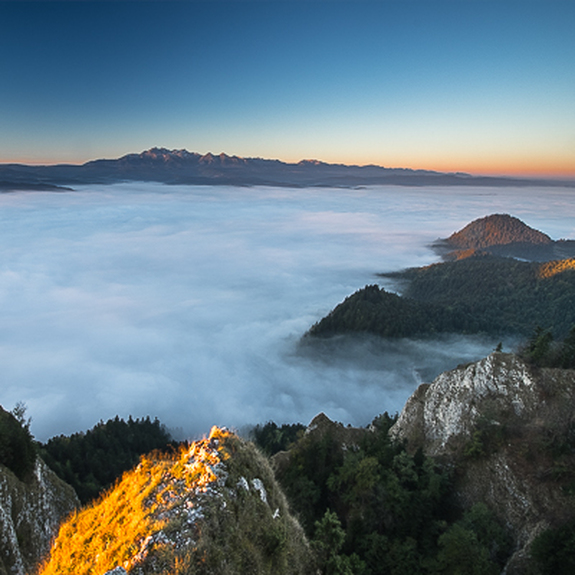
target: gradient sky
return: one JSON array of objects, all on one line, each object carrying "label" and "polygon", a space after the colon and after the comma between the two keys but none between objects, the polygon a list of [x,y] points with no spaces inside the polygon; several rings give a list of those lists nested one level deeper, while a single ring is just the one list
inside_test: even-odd
[{"label": "gradient sky", "polygon": [[360,1],[211,1],[167,2],[0,2],[0,162],[52,163],[116,157],[156,146],[295,161],[308,157],[334,162],[487,173],[575,175],[575,1],[560,1]]}]

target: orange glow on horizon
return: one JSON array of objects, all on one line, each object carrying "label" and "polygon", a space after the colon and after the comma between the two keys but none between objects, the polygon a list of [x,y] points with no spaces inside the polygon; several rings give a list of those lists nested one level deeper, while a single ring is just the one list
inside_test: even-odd
[{"label": "orange glow on horizon", "polygon": [[428,162],[427,167],[423,168],[419,167],[413,169],[428,169],[443,172],[461,172],[479,176],[502,176],[533,178],[542,178],[563,179],[575,178],[575,163],[566,161],[564,162],[553,162],[521,160],[510,161],[503,158],[498,161],[471,161],[456,163],[452,161],[440,162]]},{"label": "orange glow on horizon", "polygon": [[[504,160],[491,162],[442,160],[416,160],[396,161],[392,163],[380,160],[378,161],[355,163],[359,165],[379,165],[389,168],[402,168],[416,170],[426,170],[444,173],[465,173],[474,176],[485,176],[550,179],[575,179],[575,162],[548,162],[508,161]],[[344,163],[335,161],[332,163]]]},{"label": "orange glow on horizon", "polygon": [[[464,173],[476,176],[516,177],[521,178],[575,179],[575,159],[567,158],[554,158],[547,160],[533,160],[518,158],[483,159],[479,158],[473,160],[429,158],[412,158],[397,156],[392,158],[378,157],[368,158],[364,156],[353,157],[349,155],[319,154],[315,156],[300,156],[269,154],[247,154],[224,152],[231,156],[236,155],[246,158],[276,159],[286,163],[297,163],[303,160],[316,160],[327,163],[363,166],[372,165],[395,169],[427,170],[445,173]],[[116,159],[133,151],[114,154],[103,154],[92,157],[68,159],[63,157],[45,157],[40,159],[36,157],[0,158],[0,164],[21,164],[33,166],[46,166],[62,164],[79,165],[98,159]]]},{"label": "orange glow on horizon", "polygon": [[533,165],[529,167],[512,165],[508,166],[490,165],[466,165],[453,167],[453,165],[439,166],[420,167],[412,169],[427,169],[440,172],[451,173],[465,173],[474,176],[484,176],[501,177],[547,179],[575,179],[575,169],[566,167],[556,168],[545,166],[539,166]]}]

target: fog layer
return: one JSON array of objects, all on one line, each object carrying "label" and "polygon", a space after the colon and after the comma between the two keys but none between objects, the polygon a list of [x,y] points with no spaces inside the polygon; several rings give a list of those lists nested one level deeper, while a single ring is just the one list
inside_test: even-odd
[{"label": "fog layer", "polygon": [[397,412],[421,380],[429,380],[440,371],[483,356],[493,348],[495,342],[469,338],[450,338],[437,342],[382,342],[365,338],[350,345],[338,341],[301,349],[298,342],[307,329],[350,293],[379,279],[374,274],[437,261],[427,244],[486,214],[508,212],[557,239],[574,236],[575,206],[567,189],[438,188],[294,189],[203,187],[172,187],[148,184],[85,187],[71,193],[17,193],[0,195],[0,403],[9,410],[20,400],[27,404],[34,434],[40,441],[54,435],[86,429],[112,416],[152,416],[192,437],[205,432],[214,424],[236,427],[269,420],[306,423],[320,411],[347,424],[364,425],[382,411]]}]

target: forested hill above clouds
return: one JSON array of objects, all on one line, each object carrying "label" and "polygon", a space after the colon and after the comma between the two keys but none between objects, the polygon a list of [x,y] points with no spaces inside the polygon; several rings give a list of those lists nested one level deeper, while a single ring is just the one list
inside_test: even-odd
[{"label": "forested hill above clouds", "polygon": [[317,160],[303,160],[297,163],[288,163],[273,159],[251,158],[209,153],[203,155],[185,150],[171,150],[164,148],[152,148],[141,153],[128,154],[117,159],[101,159],[88,162],[82,165],[69,165],[31,166],[19,164],[0,164],[0,191],[30,189],[59,189],[53,186],[70,186],[97,183],[112,183],[124,181],[151,181],[171,184],[228,185],[259,185],[305,187],[316,186],[339,187],[352,187],[372,185],[440,186],[507,186],[562,185],[575,186],[575,181],[540,180],[499,177],[472,176],[464,173],[445,173],[433,171],[383,167],[375,165],[363,166],[325,163]]},{"label": "forested hill above clouds", "polygon": [[454,233],[446,240],[450,245],[460,248],[484,248],[499,245],[506,245],[515,243],[552,244],[551,238],[546,234],[532,228],[517,218],[506,214],[495,214],[475,220],[459,231]]},{"label": "forested hill above clouds", "polygon": [[429,336],[440,333],[452,333],[530,336],[537,326],[550,330],[556,337],[565,337],[575,324],[575,243],[571,240],[554,241],[545,234],[529,227],[518,219],[508,215],[493,215],[473,222],[446,240],[441,240],[434,245],[449,261],[420,268],[415,268],[383,275],[402,282],[402,296],[387,292],[375,285],[367,286],[350,296],[310,329],[309,335],[323,337],[346,333],[369,333],[386,337],[411,337]]},{"label": "forested hill above clouds", "polygon": [[554,241],[546,234],[529,226],[517,218],[507,214],[494,214],[473,221],[447,238],[436,241],[432,247],[446,259],[460,259],[474,255],[486,254],[523,259],[531,261],[547,261],[575,256],[575,240],[564,240]]}]

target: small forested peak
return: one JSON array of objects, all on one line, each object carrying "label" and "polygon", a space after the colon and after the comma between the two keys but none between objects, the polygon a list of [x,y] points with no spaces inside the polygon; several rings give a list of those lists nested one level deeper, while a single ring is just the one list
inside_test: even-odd
[{"label": "small forested peak", "polygon": [[494,214],[473,221],[459,231],[451,235],[447,240],[448,245],[461,249],[478,249],[501,245],[506,245],[515,243],[548,244],[552,243],[551,237],[530,227],[519,219],[507,214]]},{"label": "small forested peak", "polygon": [[312,440],[321,440],[329,437],[341,443],[352,444],[357,444],[366,433],[366,429],[362,428],[351,427],[351,425],[345,426],[340,422],[333,421],[322,412],[313,418],[305,430],[304,436],[312,436]]},{"label": "small forested peak", "polygon": [[328,427],[332,427],[336,424],[328,418],[323,412],[321,412],[313,418],[308,427],[306,431],[309,432],[313,431],[316,429],[320,429]]}]

